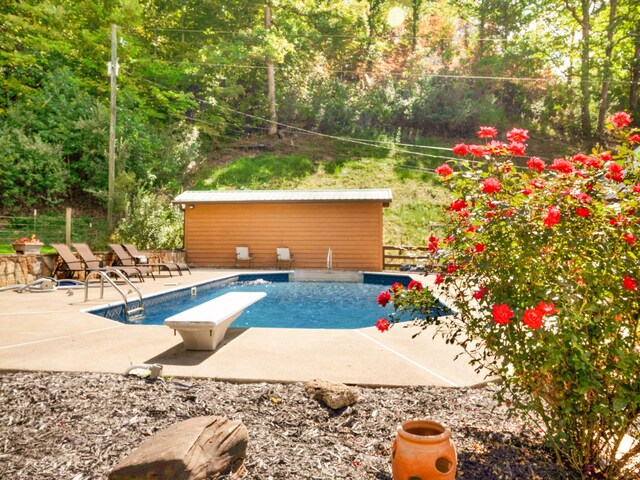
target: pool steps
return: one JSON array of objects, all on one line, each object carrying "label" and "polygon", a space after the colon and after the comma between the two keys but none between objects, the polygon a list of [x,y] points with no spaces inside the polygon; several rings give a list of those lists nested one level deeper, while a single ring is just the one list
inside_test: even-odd
[{"label": "pool steps", "polygon": [[326,270],[295,270],[289,274],[289,281],[304,282],[344,282],[363,283],[363,272]]}]

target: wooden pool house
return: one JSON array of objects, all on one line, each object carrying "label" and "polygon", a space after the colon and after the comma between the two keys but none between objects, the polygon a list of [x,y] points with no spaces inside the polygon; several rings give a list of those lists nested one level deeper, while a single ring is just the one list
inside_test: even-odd
[{"label": "wooden pool house", "polygon": [[383,263],[383,210],[392,200],[391,189],[354,189],[345,190],[186,191],[175,198],[174,203],[182,206],[185,214],[184,244],[188,263],[197,266],[223,267],[232,268],[236,266],[236,247],[248,247],[254,269],[276,268],[276,248],[288,248],[294,258],[292,269],[327,269],[328,253],[331,248],[331,267],[336,270],[354,270],[381,271]]}]

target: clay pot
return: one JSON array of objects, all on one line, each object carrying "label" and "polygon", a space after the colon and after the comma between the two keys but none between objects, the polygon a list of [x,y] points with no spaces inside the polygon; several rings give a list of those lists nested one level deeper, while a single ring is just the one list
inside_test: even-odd
[{"label": "clay pot", "polygon": [[392,471],[394,480],[455,480],[457,457],[455,447],[450,439],[451,433],[450,429],[430,420],[410,420],[402,423],[398,428],[398,433],[392,448]]}]

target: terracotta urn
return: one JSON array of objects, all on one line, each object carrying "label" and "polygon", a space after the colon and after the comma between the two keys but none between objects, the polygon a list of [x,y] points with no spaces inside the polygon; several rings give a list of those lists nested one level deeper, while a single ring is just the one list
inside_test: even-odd
[{"label": "terracotta urn", "polygon": [[393,444],[391,457],[393,480],[455,480],[457,456],[455,447],[451,441],[451,430],[434,421],[422,419],[405,421],[398,428],[397,436]]}]

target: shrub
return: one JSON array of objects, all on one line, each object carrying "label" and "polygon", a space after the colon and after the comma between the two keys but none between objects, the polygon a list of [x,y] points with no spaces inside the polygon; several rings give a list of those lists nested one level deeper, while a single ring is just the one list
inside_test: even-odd
[{"label": "shrub", "polygon": [[508,144],[495,140],[496,129],[482,126],[478,134],[488,142],[484,145],[455,145],[454,152],[463,158],[436,170],[456,197],[447,210],[448,221],[444,238],[429,240],[439,248],[444,246],[443,272],[436,277],[437,288],[447,296],[456,313],[446,325],[447,340],[461,344],[471,355],[475,363],[503,380],[499,398],[541,425],[559,459],[563,459],[587,478],[636,478],[639,472],[640,441],[636,440],[628,452],[616,455],[625,435],[640,438],[640,299],[638,295],[640,232],[640,155],[632,150],[640,137],[623,129],[631,120],[624,112],[614,115],[610,131],[616,147],[609,151],[595,151],[547,161],[534,157],[518,168],[514,157],[523,156],[528,132],[516,128],[507,133]]},{"label": "shrub", "polygon": [[119,223],[113,235],[115,241],[135,243],[140,249],[176,249],[182,247],[183,231],[183,214],[179,207],[171,204],[168,198],[141,188],[127,204],[125,217]]}]

